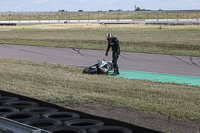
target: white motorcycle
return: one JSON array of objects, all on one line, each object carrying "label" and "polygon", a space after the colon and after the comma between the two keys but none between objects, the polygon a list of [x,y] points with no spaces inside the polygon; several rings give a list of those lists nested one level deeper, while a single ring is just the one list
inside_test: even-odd
[{"label": "white motorcycle", "polygon": [[112,61],[108,61],[102,60],[104,61],[99,60],[97,61],[98,63],[94,65],[89,67],[85,67],[83,70],[83,73],[90,74],[105,74],[109,72],[111,70],[113,70],[113,65]]}]

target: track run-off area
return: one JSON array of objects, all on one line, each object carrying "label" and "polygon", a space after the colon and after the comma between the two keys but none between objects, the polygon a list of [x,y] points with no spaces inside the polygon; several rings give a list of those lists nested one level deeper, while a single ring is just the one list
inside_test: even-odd
[{"label": "track run-off area", "polygon": [[[148,80],[158,82],[163,82],[180,84],[191,85],[196,85],[200,86],[200,57],[182,56],[169,55],[153,54],[140,53],[126,52],[121,52],[118,62],[120,70],[120,75],[114,77],[119,77],[131,79],[135,79]],[[105,51],[99,50],[76,49],[66,48],[44,47],[33,46],[17,45],[4,44],[0,44],[0,58],[4,58],[22,60],[41,62],[49,63],[70,65],[81,66],[90,66],[96,64],[98,60],[111,60],[111,50],[106,58]]]}]

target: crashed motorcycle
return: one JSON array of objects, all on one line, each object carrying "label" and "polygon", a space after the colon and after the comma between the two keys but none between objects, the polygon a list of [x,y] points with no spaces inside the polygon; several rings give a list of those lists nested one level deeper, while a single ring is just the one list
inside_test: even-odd
[{"label": "crashed motorcycle", "polygon": [[83,73],[88,74],[106,74],[110,71],[113,70],[113,65],[112,61],[99,60],[97,61],[98,63],[94,65],[89,67],[85,67],[83,70]]}]

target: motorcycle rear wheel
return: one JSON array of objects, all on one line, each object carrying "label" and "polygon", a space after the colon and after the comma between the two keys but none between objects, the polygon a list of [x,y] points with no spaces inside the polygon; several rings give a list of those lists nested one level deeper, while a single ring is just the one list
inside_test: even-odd
[{"label": "motorcycle rear wheel", "polygon": [[87,67],[83,69],[83,73],[90,74],[96,74],[97,72],[97,68],[89,67]]}]

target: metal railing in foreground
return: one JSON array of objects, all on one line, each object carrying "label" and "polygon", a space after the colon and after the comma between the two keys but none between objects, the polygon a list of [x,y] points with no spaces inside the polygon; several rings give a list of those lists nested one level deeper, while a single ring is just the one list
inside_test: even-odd
[{"label": "metal railing in foreground", "polygon": [[52,133],[47,131],[34,127],[18,122],[2,117],[0,117],[0,133]]}]

